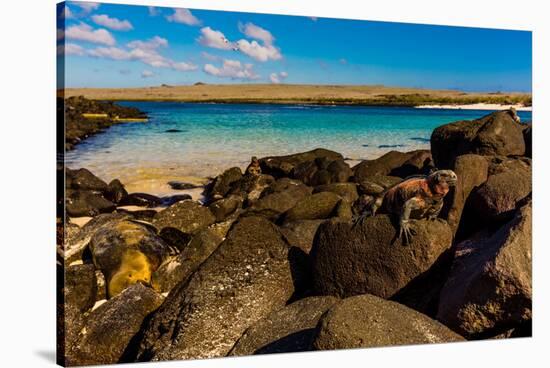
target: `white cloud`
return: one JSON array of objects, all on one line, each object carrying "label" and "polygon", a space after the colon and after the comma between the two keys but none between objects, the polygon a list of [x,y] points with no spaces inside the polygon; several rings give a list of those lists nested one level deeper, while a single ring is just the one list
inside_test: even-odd
[{"label": "white cloud", "polygon": [[204,46],[214,48],[225,50],[230,50],[234,47],[232,43],[226,38],[222,32],[213,29],[209,27],[205,27],[200,30],[202,35],[198,39],[199,43]]},{"label": "white cloud", "polygon": [[117,47],[98,47],[87,51],[88,55],[95,57],[102,58],[106,58],[116,60],[131,60],[131,54],[127,51]]},{"label": "white cloud", "polygon": [[184,24],[193,26],[196,25],[200,25],[201,21],[193,15],[192,14],[188,9],[182,8],[178,8],[174,9],[174,13],[171,15],[166,16],[166,19],[171,22],[181,23]]},{"label": "white cloud", "polygon": [[99,8],[100,4],[99,3],[91,2],[74,2],[73,4],[81,8],[84,12],[88,13]]},{"label": "white cloud", "polygon": [[245,54],[259,61],[264,62],[270,60],[278,60],[282,58],[282,56],[279,49],[272,45],[260,45],[257,41],[253,40],[252,42],[242,39],[237,41],[237,45],[240,51]]},{"label": "white cloud", "polygon": [[137,40],[129,43],[126,45],[130,48],[136,48],[152,50],[152,49],[156,49],[160,47],[168,47],[168,42],[167,40],[163,38],[158,36],[154,36],[154,37],[146,41]]},{"label": "white cloud", "polygon": [[179,61],[175,61],[162,55],[158,51],[159,48],[168,46],[168,41],[161,37],[156,36],[146,41],[138,40],[130,42],[126,45],[128,49],[124,49],[119,47],[99,47],[87,51],[88,55],[95,57],[116,60],[139,61],[152,67],[161,68],[168,68],[179,71],[188,71],[197,70],[199,67],[191,63]]},{"label": "white cloud", "polygon": [[258,26],[252,23],[246,23],[245,25],[239,24],[239,28],[247,37],[255,39],[262,41],[267,45],[272,45],[275,40],[273,36],[269,31]]},{"label": "white cloud", "polygon": [[104,29],[100,29],[94,30],[92,27],[85,23],[82,22],[78,25],[74,25],[67,28],[65,34],[66,38],[73,39],[112,46],[116,43],[114,38],[108,30]]},{"label": "white cloud", "polygon": [[182,72],[191,71],[198,69],[199,68],[195,65],[191,63],[181,62],[172,62],[170,65],[171,68],[178,71],[184,71]]},{"label": "white cloud", "polygon": [[153,6],[148,6],[148,12],[150,16],[156,16],[160,14],[160,10],[157,8]]},{"label": "white cloud", "polygon": [[207,60],[212,61],[217,61],[221,60],[221,57],[203,51],[202,53],[201,51],[201,57]]},{"label": "white cloud", "polygon": [[114,30],[123,31],[128,31],[133,29],[132,24],[127,20],[120,20],[116,18],[112,18],[105,14],[99,15],[94,15],[90,18],[97,24]]},{"label": "white cloud", "polygon": [[83,56],[85,53],[85,49],[79,45],[72,43],[68,43],[64,45],[58,45],[57,48],[57,54],[60,55],[74,55]]},{"label": "white cloud", "polygon": [[269,78],[272,84],[277,84],[281,83],[284,79],[288,77],[288,73],[283,71],[284,72],[276,73],[271,73]]},{"label": "white cloud", "polygon": [[275,84],[279,84],[280,82],[280,80],[277,74],[275,73],[271,73],[270,75],[270,79],[271,83]]},{"label": "white cloud", "polygon": [[155,76],[155,73],[151,71],[147,70],[143,70],[141,74],[142,79],[143,78],[147,78]]},{"label": "white cloud", "polygon": [[347,60],[348,59],[342,58],[340,60],[339,58],[339,63],[343,65],[346,65],[348,63]]},{"label": "white cloud", "polygon": [[241,79],[245,79],[250,80],[259,78],[259,75],[256,74],[253,69],[253,64],[242,64],[241,61],[224,59],[223,63],[221,68],[215,66],[211,64],[205,64],[203,69],[205,73],[218,77],[222,78]]},{"label": "white cloud", "polygon": [[319,19],[317,17],[311,16],[312,17],[308,17],[313,21],[315,22]]}]

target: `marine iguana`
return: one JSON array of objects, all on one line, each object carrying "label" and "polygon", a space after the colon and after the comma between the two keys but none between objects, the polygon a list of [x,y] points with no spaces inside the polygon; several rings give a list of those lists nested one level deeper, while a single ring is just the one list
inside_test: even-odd
[{"label": "marine iguana", "polygon": [[261,170],[260,163],[256,156],[251,157],[251,162],[248,166],[245,171],[245,175],[254,176],[258,176],[261,174]]},{"label": "marine iguana", "polygon": [[355,224],[362,222],[366,217],[373,216],[379,211],[383,213],[399,216],[399,232],[396,239],[404,236],[406,245],[410,242],[410,238],[415,234],[414,230],[409,227],[409,218],[420,219],[426,218],[434,221],[438,216],[443,206],[443,199],[448,192],[450,187],[456,185],[457,177],[455,173],[451,170],[437,170],[428,175],[410,176],[403,181],[387,189],[371,202],[370,207],[356,220]]}]

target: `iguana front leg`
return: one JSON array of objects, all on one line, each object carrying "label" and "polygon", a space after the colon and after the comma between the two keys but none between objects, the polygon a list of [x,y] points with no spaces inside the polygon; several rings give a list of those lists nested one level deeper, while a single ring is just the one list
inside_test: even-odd
[{"label": "iguana front leg", "polygon": [[407,246],[410,242],[410,238],[416,234],[414,230],[410,228],[409,221],[410,215],[412,210],[416,209],[420,209],[424,204],[424,200],[417,197],[413,197],[405,202],[402,209],[400,216],[399,225],[399,231],[398,238],[404,236]]}]

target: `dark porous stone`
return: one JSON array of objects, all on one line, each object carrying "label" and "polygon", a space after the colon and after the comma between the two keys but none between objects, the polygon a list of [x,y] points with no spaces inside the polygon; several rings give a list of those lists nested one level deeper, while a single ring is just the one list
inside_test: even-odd
[{"label": "dark porous stone", "polygon": [[271,313],[248,328],[230,351],[229,356],[242,356],[256,354],[266,354],[311,351],[315,328],[322,315],[340,299],[326,295],[302,299]]},{"label": "dark porous stone", "polygon": [[161,203],[161,199],[158,197],[150,194],[144,193],[130,193],[119,202],[119,206],[125,206],[132,205],[142,207],[158,207]]},{"label": "dark porous stone", "polygon": [[335,160],[331,162],[328,166],[326,170],[330,173],[331,180],[329,181],[332,183],[346,183],[353,174],[353,172],[349,165],[342,159],[338,159],[340,160]]},{"label": "dark porous stone", "polygon": [[[280,179],[276,182],[275,182],[273,187],[269,187],[264,190],[264,194],[247,209],[247,213],[254,216],[259,215],[270,219],[275,220],[282,214],[296,205],[297,202],[311,195],[312,188],[306,186],[302,183],[288,179]],[[286,182],[281,185],[280,181]]]},{"label": "dark porous stone", "polygon": [[175,195],[164,197],[161,198],[161,205],[164,206],[170,206],[178,202],[186,200],[190,200],[192,199],[191,195],[187,194],[178,194],[180,195]]},{"label": "dark porous stone", "polygon": [[128,193],[125,189],[124,185],[117,179],[113,179],[108,185],[106,190],[104,194],[106,198],[107,199],[114,203],[118,203],[122,201],[128,194]]},{"label": "dark porous stone", "polygon": [[205,228],[215,222],[215,217],[209,209],[194,201],[181,201],[157,213],[153,220],[153,225],[157,227],[160,230],[166,227],[174,228],[184,233],[191,234]]},{"label": "dark porous stone", "polygon": [[298,220],[326,219],[335,215],[335,211],[341,199],[341,197],[334,193],[330,192],[320,192],[304,198],[299,201],[290,209],[284,213],[284,222],[290,222]]},{"label": "dark porous stone", "polygon": [[509,110],[492,113],[475,120],[467,121],[460,121],[444,125],[437,128],[432,132],[431,141],[431,150],[436,167],[440,169],[449,169],[453,167],[454,161],[457,156],[470,153],[488,156],[500,155],[505,156],[524,155],[526,151],[525,141],[523,134],[523,125],[514,120],[514,114]]},{"label": "dark porous stone", "polygon": [[322,317],[316,328],[313,345],[316,350],[326,350],[360,348],[421,344],[455,342],[464,341],[463,337],[455,333],[440,323],[412,309],[392,301],[388,301],[372,295],[366,294],[351,297],[333,305]]},{"label": "dark porous stone", "polygon": [[164,303],[145,327],[137,352],[136,361],[193,359],[225,356],[248,327],[274,310],[283,307],[294,292],[293,273],[289,259],[289,248],[277,227],[265,218],[259,217],[244,217],[233,225],[226,238],[190,278],[173,289]]},{"label": "dark porous stone", "polygon": [[231,195],[226,198],[221,199],[214,202],[208,206],[208,207],[215,217],[217,222],[222,221],[239,208],[241,208],[243,202],[242,197],[235,195]]},{"label": "dark porous stone", "polygon": [[391,170],[390,175],[405,178],[409,176],[416,175],[428,175],[433,168],[434,170],[434,165],[431,153],[429,150],[420,150],[415,152],[399,167],[395,168]]},{"label": "dark porous stone", "polygon": [[184,247],[181,248],[179,254],[166,260],[153,274],[152,283],[156,289],[162,292],[169,291],[181,282],[187,279],[210,255],[219,245],[223,241],[223,237],[217,232],[215,228],[210,227],[200,231],[191,237]]},{"label": "dark porous stone", "polygon": [[280,230],[289,244],[297,247],[304,251],[308,255],[313,244],[313,240],[318,228],[326,220],[320,219],[322,220],[299,220],[286,223],[281,226]]},{"label": "dark porous stone", "polygon": [[87,190],[102,192],[106,191],[108,186],[104,181],[100,179],[88,170],[88,169],[82,168],[77,170],[73,170],[67,169],[66,174],[67,178],[70,183],[70,188],[74,189]]},{"label": "dark porous stone", "polygon": [[[462,213],[470,194],[487,180],[488,170],[488,162],[486,158],[482,156],[473,154],[467,154],[456,157],[453,170],[456,174],[458,179],[456,185],[445,198],[445,203],[442,211],[440,217],[446,219],[455,234],[458,228],[461,223]],[[472,233],[468,228],[467,219],[462,222],[462,233]]]},{"label": "dark porous stone", "polygon": [[97,283],[95,273],[95,268],[93,264],[82,264],[78,265],[73,265],[65,268],[65,282],[64,286],[65,304],[76,307],[79,311],[83,313],[92,308],[95,303],[97,294]]},{"label": "dark porous stone", "polygon": [[204,196],[210,201],[222,198],[226,196],[229,192],[231,190],[231,186],[235,183],[241,180],[243,176],[241,169],[238,167],[233,167],[228,169],[218,176],[210,183],[205,187]]},{"label": "dark porous stone", "polygon": [[426,151],[422,150],[417,151],[403,152],[395,151],[391,151],[374,160],[366,160],[358,164],[352,168],[354,175],[354,181],[358,183],[368,180],[373,176],[393,176],[392,171],[400,168],[412,158],[424,155]]},{"label": "dark porous stone", "polygon": [[368,293],[389,299],[413,280],[429,271],[445,252],[451,247],[452,237],[451,229],[444,221],[410,220],[412,228],[417,232],[408,246],[395,239],[397,234],[396,228],[387,214],[367,218],[361,223],[354,226],[345,222],[325,222],[318,228],[310,254],[315,292],[324,295],[332,295],[343,297]]},{"label": "dark porous stone", "polygon": [[118,363],[128,345],[139,330],[145,318],[159,307],[163,300],[160,294],[149,288],[136,283],[114,298],[101,305],[91,313],[85,326],[82,331],[76,344],[69,355],[68,365],[93,365]]},{"label": "dark porous stone", "polygon": [[462,335],[469,338],[485,338],[497,335],[505,330],[531,320],[532,316],[532,256],[532,206],[530,201],[517,211],[514,218],[492,235],[465,241],[457,245],[452,270],[441,294],[437,319]]},{"label": "dark porous stone", "polygon": [[170,181],[167,183],[172,189],[177,190],[185,190],[192,189],[200,187],[200,186],[193,184],[180,181]]},{"label": "dark porous stone", "polygon": [[69,216],[74,217],[95,216],[104,213],[111,213],[116,209],[116,205],[110,201],[106,199],[99,193],[87,190],[67,190],[66,195],[66,211]]},{"label": "dark porous stone", "polygon": [[336,152],[320,148],[311,151],[300,153],[284,156],[274,156],[261,158],[260,161],[262,172],[271,175],[276,178],[289,177],[296,166],[304,162],[325,158],[331,161],[343,159],[342,155]]},{"label": "dark porous stone", "polygon": [[313,193],[326,192],[330,192],[334,193],[338,195],[349,203],[352,203],[358,199],[357,184],[353,183],[333,183],[331,184],[321,185],[314,188]]},{"label": "dark porous stone", "polygon": [[530,161],[518,160],[512,160],[515,164],[508,162],[508,167],[504,170],[488,177],[487,181],[473,191],[468,201],[467,207],[464,209],[465,215],[477,219],[479,224],[492,224],[505,222],[511,218],[517,205],[532,192],[532,174]]}]

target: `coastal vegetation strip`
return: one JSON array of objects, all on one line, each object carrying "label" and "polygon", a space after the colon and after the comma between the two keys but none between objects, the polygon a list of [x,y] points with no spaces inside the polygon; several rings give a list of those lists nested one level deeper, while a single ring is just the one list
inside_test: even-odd
[{"label": "coastal vegetation strip", "polygon": [[265,85],[261,84],[235,85],[219,85],[197,84],[190,86],[174,86],[166,85],[137,88],[69,88],[64,91],[66,96],[83,96],[91,100],[165,101],[216,103],[251,103],[296,104],[344,105],[403,106],[487,104],[532,106],[532,96],[528,93],[503,92],[469,93],[453,90],[432,90],[416,88],[389,87],[380,85],[370,86],[332,85]]}]

